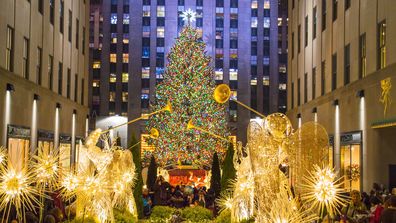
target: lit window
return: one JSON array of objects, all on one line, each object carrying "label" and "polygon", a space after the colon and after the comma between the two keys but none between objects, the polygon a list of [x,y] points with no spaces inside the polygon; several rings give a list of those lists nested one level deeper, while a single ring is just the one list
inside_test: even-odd
[{"label": "lit window", "polygon": [[270,18],[268,17],[264,17],[264,28],[269,28],[270,26]]},{"label": "lit window", "polygon": [[251,20],[251,26],[252,28],[256,28],[258,23],[257,17],[252,17]]},{"label": "lit window", "polygon": [[97,69],[101,68],[101,62],[99,61],[97,61],[93,63],[93,69]]},{"label": "lit window", "polygon": [[123,14],[123,24],[129,24],[129,17],[130,19],[129,15],[130,14]]},{"label": "lit window", "polygon": [[115,112],[109,112],[109,116],[114,116],[115,114]]},{"label": "lit window", "polygon": [[282,18],[278,18],[278,26],[282,26]]},{"label": "lit window", "polygon": [[122,101],[124,102],[128,102],[128,92],[122,92]]},{"label": "lit window", "polygon": [[286,84],[282,83],[284,84],[279,84],[279,90],[286,90]]},{"label": "lit window", "polygon": [[236,49],[230,49],[230,57],[231,59],[235,59],[239,56],[237,56],[238,54],[238,50]]},{"label": "lit window", "polygon": [[115,100],[115,96],[116,98],[115,94],[116,96],[115,92],[111,91],[109,93],[109,100],[110,102],[114,102]]},{"label": "lit window", "polygon": [[114,74],[110,74],[110,78],[109,79],[110,83],[115,83],[116,81],[116,75]]},{"label": "lit window", "polygon": [[113,38],[111,38],[111,43],[117,43],[117,38],[115,37]]},{"label": "lit window", "polygon": [[129,78],[129,74],[127,73],[122,73],[122,82],[124,83],[128,83]]},{"label": "lit window", "polygon": [[238,80],[238,70],[236,69],[230,69],[229,76],[230,74],[230,80]]},{"label": "lit window", "polygon": [[157,17],[165,17],[165,6],[157,6]]},{"label": "lit window", "polygon": [[230,110],[230,121],[235,122],[237,121],[237,110]]},{"label": "lit window", "polygon": [[150,73],[150,67],[142,67],[142,79],[149,79]]},{"label": "lit window", "polygon": [[257,9],[258,8],[258,4],[257,0],[252,0],[251,4],[251,8],[253,9]]},{"label": "lit window", "polygon": [[269,65],[270,58],[266,56],[264,56],[263,59],[263,64],[265,65]]},{"label": "lit window", "polygon": [[122,111],[121,116],[128,116],[128,113],[127,112],[123,112]]},{"label": "lit window", "polygon": [[236,90],[232,90],[230,95],[230,99],[233,100],[237,100],[237,91]]},{"label": "lit window", "polygon": [[157,37],[164,37],[164,27],[157,27]]},{"label": "lit window", "polygon": [[285,64],[281,64],[279,67],[279,72],[282,73],[286,73],[287,71],[286,65]]},{"label": "lit window", "polygon": [[149,95],[147,94],[142,94],[141,97],[141,99],[149,99]]},{"label": "lit window", "polygon": [[143,17],[150,17],[150,5],[144,5],[143,8]]},{"label": "lit window", "polygon": [[269,86],[270,80],[269,81],[269,76],[264,76],[263,79],[263,85],[265,86]]},{"label": "lit window", "polygon": [[264,0],[264,9],[270,9],[270,4],[269,0]]},{"label": "lit window", "polygon": [[221,68],[220,70],[216,70],[215,73],[215,80],[223,80],[223,71]]},{"label": "lit window", "polygon": [[129,33],[124,33],[123,36],[123,43],[125,44],[129,43]]},{"label": "lit window", "polygon": [[112,63],[116,63],[117,59],[116,58],[116,54],[110,54],[110,62]]},{"label": "lit window", "polygon": [[251,79],[250,84],[253,85],[257,85],[257,79],[255,78],[256,79]]},{"label": "lit window", "polygon": [[142,94],[149,94],[149,89],[142,89]]},{"label": "lit window", "polygon": [[117,24],[117,14],[116,13],[112,13],[111,16],[111,24]]},{"label": "lit window", "polygon": [[95,87],[100,87],[100,80],[93,80],[93,82],[92,86]]},{"label": "lit window", "polygon": [[143,37],[150,37],[150,26],[143,26]]},{"label": "lit window", "polygon": [[129,54],[125,53],[123,55],[123,63],[129,63]]}]

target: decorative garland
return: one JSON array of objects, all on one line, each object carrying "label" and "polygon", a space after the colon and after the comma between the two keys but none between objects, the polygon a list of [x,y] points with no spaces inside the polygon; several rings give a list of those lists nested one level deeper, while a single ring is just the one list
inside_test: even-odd
[{"label": "decorative garland", "polygon": [[356,164],[353,164],[347,167],[347,175],[348,179],[351,179],[352,181],[356,181],[360,179],[360,165]]}]

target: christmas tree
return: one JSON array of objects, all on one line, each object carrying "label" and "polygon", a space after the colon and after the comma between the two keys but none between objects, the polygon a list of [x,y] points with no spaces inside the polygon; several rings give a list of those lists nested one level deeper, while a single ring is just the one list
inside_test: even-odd
[{"label": "christmas tree", "polygon": [[191,120],[194,125],[222,137],[228,137],[227,125],[226,104],[217,104],[213,98],[213,92],[215,88],[214,71],[210,66],[211,58],[205,54],[205,43],[201,41],[197,30],[188,24],[181,32],[174,45],[167,57],[169,62],[164,73],[164,79],[156,88],[156,96],[155,100],[151,105],[152,112],[158,110],[164,107],[168,101],[172,104],[172,113],[162,113],[150,117],[147,127],[148,132],[152,127],[158,129],[160,133],[160,137],[148,139],[150,143],[156,146],[154,153],[157,161],[160,166],[173,163],[185,163],[190,164],[195,163],[209,165],[214,152],[218,152],[221,157],[227,142],[195,129],[191,129],[187,130],[187,123]]}]

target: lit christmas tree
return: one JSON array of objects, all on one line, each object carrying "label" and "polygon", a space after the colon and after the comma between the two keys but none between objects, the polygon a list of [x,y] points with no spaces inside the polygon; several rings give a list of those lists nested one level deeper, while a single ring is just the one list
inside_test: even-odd
[{"label": "lit christmas tree", "polygon": [[218,152],[221,158],[228,142],[194,129],[187,130],[187,123],[191,120],[194,125],[222,137],[228,137],[226,104],[217,104],[213,98],[213,92],[215,88],[214,72],[210,65],[211,58],[205,54],[205,43],[201,41],[197,30],[189,25],[188,25],[181,31],[180,35],[168,56],[169,63],[164,73],[164,80],[156,86],[156,95],[155,102],[151,104],[151,108],[154,112],[164,107],[168,101],[172,104],[173,113],[161,113],[150,117],[147,127],[148,132],[152,127],[158,129],[160,133],[158,138],[153,138],[149,139],[149,143],[156,146],[154,153],[159,164],[162,166],[173,163],[202,164],[206,165],[210,163],[214,152]]}]

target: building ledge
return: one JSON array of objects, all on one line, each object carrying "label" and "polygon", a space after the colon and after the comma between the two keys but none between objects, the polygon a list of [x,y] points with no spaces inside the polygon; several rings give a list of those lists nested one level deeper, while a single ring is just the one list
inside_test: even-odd
[{"label": "building ledge", "polygon": [[376,121],[371,124],[371,128],[376,129],[392,127],[396,127],[396,117],[393,118],[380,120]]}]

